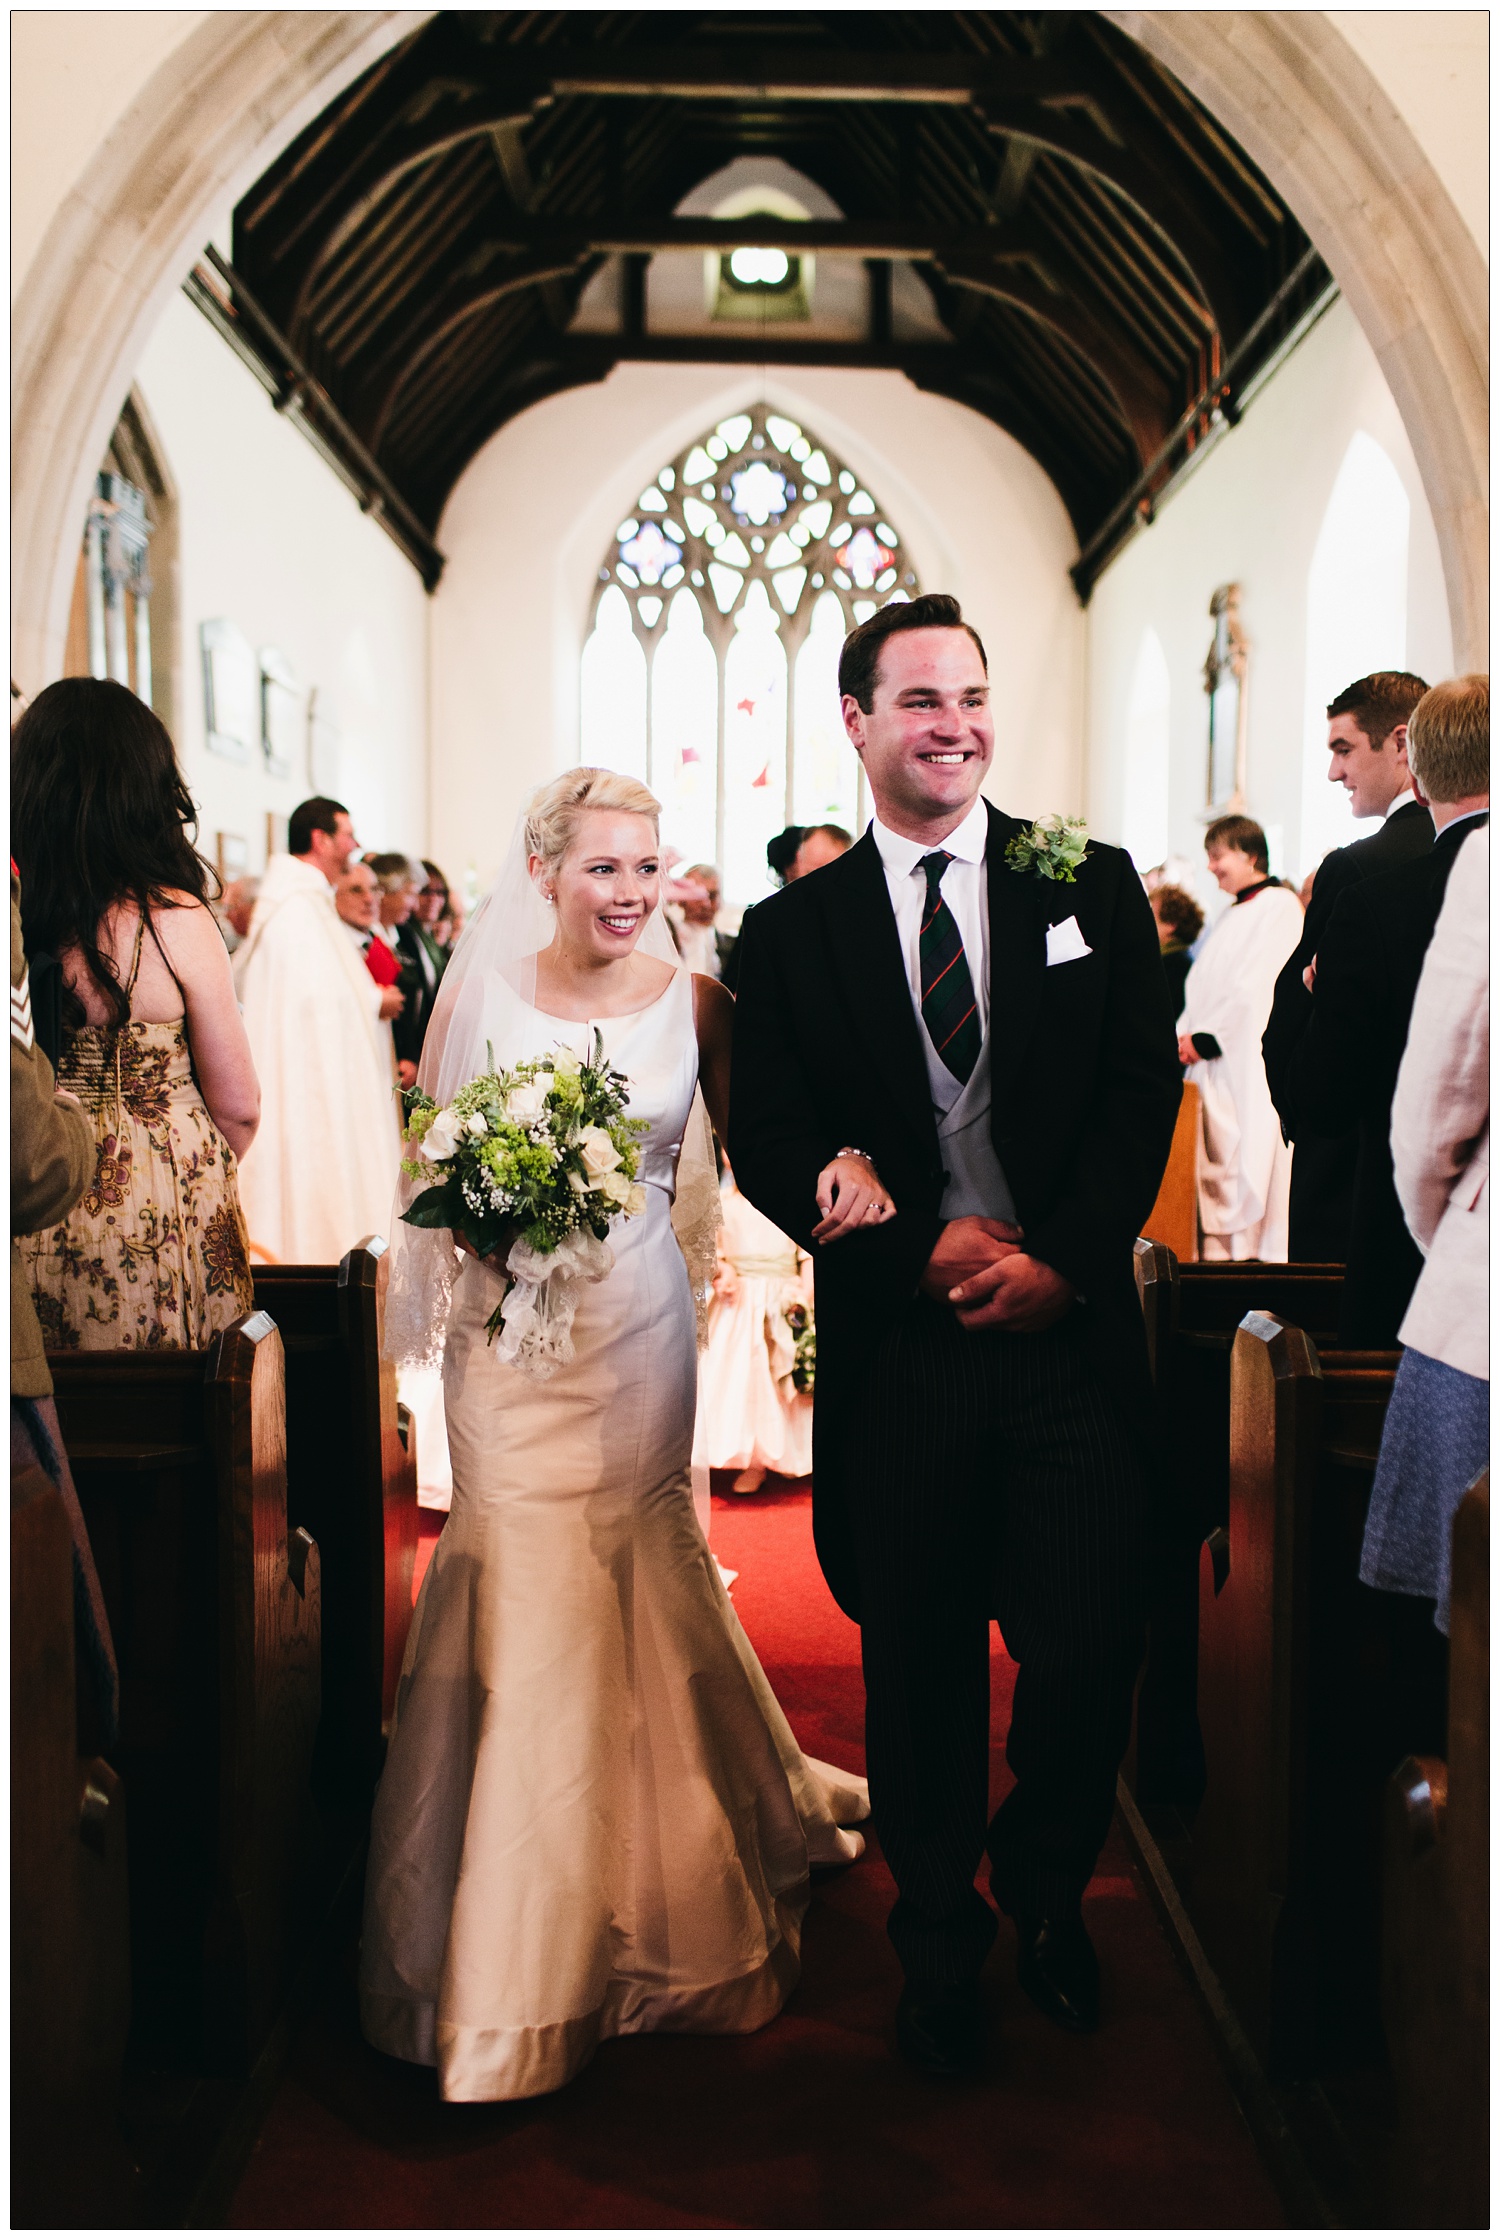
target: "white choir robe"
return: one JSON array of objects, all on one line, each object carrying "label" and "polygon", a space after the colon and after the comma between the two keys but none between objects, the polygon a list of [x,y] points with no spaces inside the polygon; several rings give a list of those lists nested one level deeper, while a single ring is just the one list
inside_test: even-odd
[{"label": "white choir robe", "polygon": [[1288,1206],[1291,1158],[1266,1082],[1261,1043],[1272,1005],[1276,978],[1301,937],[1303,911],[1292,889],[1272,885],[1227,909],[1209,935],[1187,977],[1178,1034],[1212,1034],[1223,1055],[1188,1066],[1187,1077],[1201,1092],[1198,1179],[1199,1216],[1205,1259],[1286,1261],[1288,1245]]},{"label": "white choir robe", "polygon": [[388,1234],[400,1160],[399,1123],[378,987],[335,909],[333,888],[314,865],[280,853],[269,861],[247,939],[234,958],[234,977],[263,1097],[260,1128],[239,1169],[240,1193],[253,1250],[278,1262],[332,1264],[369,1233]]}]

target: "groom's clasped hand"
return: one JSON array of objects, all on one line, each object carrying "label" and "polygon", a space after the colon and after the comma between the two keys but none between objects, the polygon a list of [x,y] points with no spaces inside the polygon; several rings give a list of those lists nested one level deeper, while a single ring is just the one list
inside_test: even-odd
[{"label": "groom's clasped hand", "polygon": [[[1061,1319],[1076,1296],[1065,1277],[1025,1252],[1021,1227],[985,1216],[966,1215],[948,1221],[941,1230],[918,1286],[927,1297],[952,1306],[961,1327],[969,1331],[1000,1330],[1022,1335],[1042,1331]],[[845,1152],[829,1163],[818,1176],[816,1199],[822,1218],[811,1234],[819,1245],[828,1245],[859,1230],[889,1221],[898,1212],[871,1162]]]},{"label": "groom's clasped hand", "polygon": [[1021,1227],[982,1216],[962,1216],[945,1224],[919,1284],[924,1293],[954,1306],[960,1326],[970,1331],[994,1329],[1020,1335],[1040,1332],[1061,1319],[1075,1297],[1072,1285],[1057,1271],[1023,1251]]}]

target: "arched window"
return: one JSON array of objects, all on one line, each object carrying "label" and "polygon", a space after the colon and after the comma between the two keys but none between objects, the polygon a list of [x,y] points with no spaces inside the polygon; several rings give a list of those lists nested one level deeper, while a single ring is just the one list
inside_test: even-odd
[{"label": "arched window", "polygon": [[1139,871],[1144,871],[1160,863],[1168,852],[1171,680],[1164,651],[1156,631],[1148,627],[1141,643],[1127,709],[1123,843]]},{"label": "arched window", "polygon": [[661,470],[620,527],[601,568],[580,681],[583,759],[643,775],[663,802],[663,839],[689,860],[721,864],[727,901],[748,904],[769,890],[765,844],[788,823],[835,822],[852,829],[863,821],[862,775],[844,734],[837,691],[838,654],[847,631],[892,599],[910,599],[919,588],[902,539],[853,470],[790,419],[761,407],[727,418]]},{"label": "arched window", "polygon": [[1307,600],[1307,678],[1300,863],[1303,874],[1314,868],[1329,849],[1348,843],[1366,828],[1353,820],[1344,788],[1328,783],[1327,704],[1346,686],[1372,671],[1404,669],[1406,657],[1410,500],[1397,472],[1385,450],[1362,429],[1353,436],[1336,480],[1310,565]]}]

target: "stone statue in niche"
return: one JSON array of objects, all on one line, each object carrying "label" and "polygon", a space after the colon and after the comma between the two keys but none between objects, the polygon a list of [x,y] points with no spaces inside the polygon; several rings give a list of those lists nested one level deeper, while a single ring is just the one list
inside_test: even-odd
[{"label": "stone statue in niche", "polygon": [[1209,607],[1215,633],[1203,668],[1208,707],[1207,813],[1212,816],[1244,812],[1246,805],[1247,682],[1249,645],[1240,622],[1240,585],[1227,583],[1214,590]]}]

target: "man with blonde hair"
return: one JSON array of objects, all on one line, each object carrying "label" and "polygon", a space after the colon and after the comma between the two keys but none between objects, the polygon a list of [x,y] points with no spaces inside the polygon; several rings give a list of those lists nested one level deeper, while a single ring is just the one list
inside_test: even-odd
[{"label": "man with blonde hair", "polygon": [[1357,1348],[1392,1348],[1423,1262],[1402,1216],[1394,1185],[1390,1144],[1391,1106],[1422,966],[1443,902],[1449,874],[1463,841],[1487,821],[1489,793],[1489,691],[1487,675],[1470,674],[1433,687],[1417,703],[1408,726],[1407,757],[1416,798],[1430,809],[1436,836],[1432,849],[1409,863],[1367,879],[1341,896],[1303,981],[1312,999],[1312,1016],[1287,1069],[1287,1088],[1298,1116],[1321,1135],[1358,1128],[1353,1217],[1339,1329],[1340,1344]]}]

